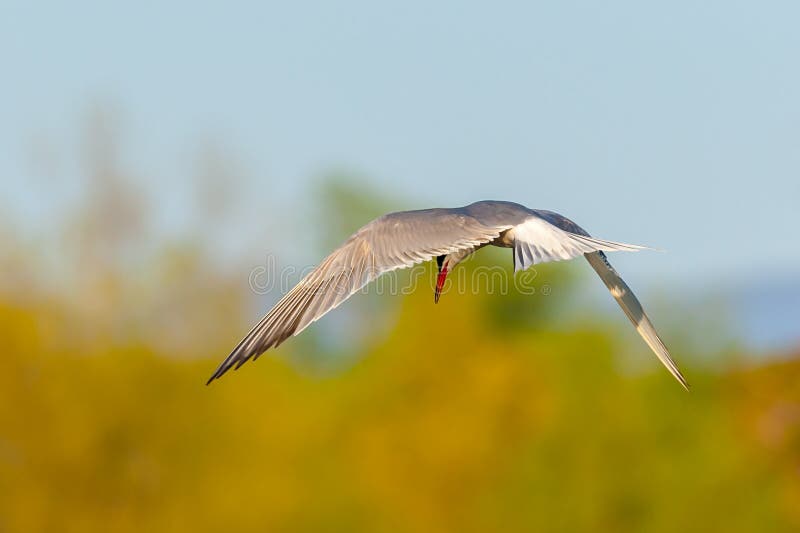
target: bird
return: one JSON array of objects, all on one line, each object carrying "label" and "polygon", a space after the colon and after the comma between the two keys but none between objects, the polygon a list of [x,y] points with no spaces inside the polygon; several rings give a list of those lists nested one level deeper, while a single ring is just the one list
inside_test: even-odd
[{"label": "bird", "polygon": [[489,245],[512,249],[515,273],[541,263],[569,260],[583,256],[599,276],[641,337],[675,379],[688,391],[688,384],[637,298],[609,262],[605,252],[636,251],[652,248],[595,238],[571,220],[553,211],[528,208],[515,202],[487,200],[456,208],[439,208],[394,212],[376,218],[358,230],[288,291],[250,331],[222,362],[208,380],[207,385],[232,369],[237,369],[250,359],[256,359],[267,350],[278,346],[290,337],[296,335],[382,274],[436,259],[438,272],[433,301],[438,302],[447,276],[458,264],[481,248]]}]

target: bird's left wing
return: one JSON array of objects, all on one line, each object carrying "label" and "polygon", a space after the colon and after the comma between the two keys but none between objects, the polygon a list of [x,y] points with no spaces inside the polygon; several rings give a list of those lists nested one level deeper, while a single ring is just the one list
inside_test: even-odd
[{"label": "bird's left wing", "polygon": [[219,366],[207,383],[219,378],[231,368],[237,368],[251,358],[256,358],[269,348],[277,346],[289,337],[297,334],[381,274],[400,268],[405,268],[440,255],[445,255],[458,250],[471,249],[491,241],[510,226],[488,226],[456,209],[429,209],[394,213],[382,216],[361,228],[286,294],[277,303],[256,325]]}]

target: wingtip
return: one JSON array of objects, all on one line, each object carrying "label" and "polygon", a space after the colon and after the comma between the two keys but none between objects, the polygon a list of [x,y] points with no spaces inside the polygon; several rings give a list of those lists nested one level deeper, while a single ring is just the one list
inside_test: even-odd
[{"label": "wingtip", "polygon": [[650,251],[662,253],[666,253],[667,251],[666,249],[658,247],[646,245],[631,245],[636,247],[636,251]]},{"label": "wingtip", "polygon": [[686,379],[670,357],[668,360],[668,363],[662,360],[670,374],[676,379],[683,389],[689,392],[691,388]]},{"label": "wingtip", "polygon": [[229,368],[223,364],[218,367],[209,378],[206,382],[206,386],[210,385],[213,381],[217,380],[223,376]]},{"label": "wingtip", "polygon": [[633,245],[635,248],[631,251],[646,251],[661,252],[665,252],[665,250],[658,248],[646,245]]}]

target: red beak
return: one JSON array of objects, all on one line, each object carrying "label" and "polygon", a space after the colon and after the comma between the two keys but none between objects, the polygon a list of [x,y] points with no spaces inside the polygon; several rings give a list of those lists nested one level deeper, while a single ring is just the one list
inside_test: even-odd
[{"label": "red beak", "polygon": [[437,279],[436,287],[435,292],[435,303],[437,303],[440,297],[441,291],[447,276],[448,270],[445,265],[439,272]]}]

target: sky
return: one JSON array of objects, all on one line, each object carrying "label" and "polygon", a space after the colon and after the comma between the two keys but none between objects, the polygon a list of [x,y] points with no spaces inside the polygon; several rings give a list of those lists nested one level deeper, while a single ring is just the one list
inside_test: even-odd
[{"label": "sky", "polygon": [[[0,95],[0,206],[10,217],[32,226],[44,226],[84,191],[79,148],[87,110],[99,104],[112,106],[120,117],[124,155],[158,194],[165,230],[181,225],[186,183],[196,148],[208,142],[220,144],[250,177],[241,207],[243,231],[270,224],[265,202],[298,204],[314,194],[318,176],[339,168],[354,172],[370,187],[398,196],[400,207],[456,206],[491,197],[562,212],[599,237],[654,246],[667,251],[622,258],[619,262],[641,279],[696,284],[759,278],[800,279],[800,253],[795,232],[800,226],[800,131],[799,4],[795,2],[490,2],[345,2],[169,2],[5,2],[0,9],[0,60],[4,77]],[[32,164],[39,146],[46,150],[53,165],[43,170]],[[57,180],[38,179],[49,171]]]}]

